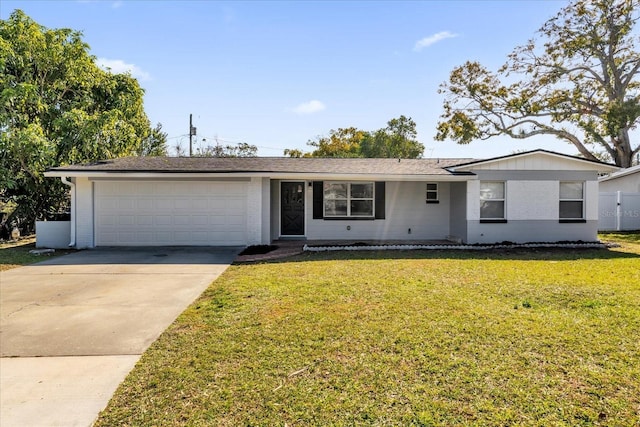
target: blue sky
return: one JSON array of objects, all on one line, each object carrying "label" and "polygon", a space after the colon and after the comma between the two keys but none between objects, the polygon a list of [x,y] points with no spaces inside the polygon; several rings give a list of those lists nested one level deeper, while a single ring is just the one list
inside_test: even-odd
[{"label": "blue sky", "polygon": [[297,148],[308,151],[307,141],[337,128],[353,126],[367,131],[383,128],[388,120],[403,115],[412,117],[418,125],[418,139],[426,146],[425,157],[491,157],[525,149],[543,148],[573,154],[577,152],[571,145],[548,136],[521,141],[504,138],[461,145],[433,140],[443,98],[436,91],[454,67],[472,59],[496,70],[515,46],[525,43],[544,22],[568,2],[541,0],[463,1],[331,1],[235,2],[207,1],[1,1],[0,16],[4,19],[17,7],[46,28],[66,27],[82,31],[94,57],[117,72],[128,68],[146,90],[145,108],[152,123],[161,122],[172,147],[179,143],[188,150],[189,113],[193,115],[198,134],[196,144],[212,144],[216,137],[222,143],[246,142],[258,146],[260,156],[282,156],[284,148]]}]

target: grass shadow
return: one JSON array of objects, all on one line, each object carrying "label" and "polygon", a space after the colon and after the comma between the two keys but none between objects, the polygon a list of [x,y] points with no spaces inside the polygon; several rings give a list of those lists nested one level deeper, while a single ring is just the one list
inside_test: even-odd
[{"label": "grass shadow", "polygon": [[258,261],[260,263],[278,264],[283,263],[343,260],[406,259],[436,259],[481,260],[507,260],[530,261],[563,261],[627,259],[640,258],[640,254],[608,249],[577,249],[555,248],[518,248],[513,249],[463,250],[390,250],[384,251],[378,250],[309,252],[284,258],[270,260]]}]

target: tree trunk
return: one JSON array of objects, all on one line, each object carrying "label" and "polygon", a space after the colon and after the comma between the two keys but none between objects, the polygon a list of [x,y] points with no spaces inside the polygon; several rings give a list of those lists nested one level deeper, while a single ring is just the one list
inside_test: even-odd
[{"label": "tree trunk", "polygon": [[618,137],[615,142],[615,156],[614,160],[616,165],[623,168],[627,168],[632,166],[633,156],[633,150],[631,149],[631,145],[628,130],[624,129],[619,132]]}]

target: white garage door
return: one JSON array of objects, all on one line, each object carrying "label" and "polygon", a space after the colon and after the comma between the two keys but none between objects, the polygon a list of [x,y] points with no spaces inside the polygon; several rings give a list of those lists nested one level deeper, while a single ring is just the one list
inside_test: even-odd
[{"label": "white garage door", "polygon": [[155,246],[188,245],[234,246],[247,244],[247,182],[169,182],[95,181],[96,246]]}]

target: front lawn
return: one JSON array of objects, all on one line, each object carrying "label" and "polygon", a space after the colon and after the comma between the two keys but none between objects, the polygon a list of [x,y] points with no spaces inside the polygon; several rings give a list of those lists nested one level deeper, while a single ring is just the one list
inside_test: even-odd
[{"label": "front lawn", "polygon": [[16,241],[0,243],[0,271],[5,271],[14,268],[46,260],[47,259],[52,256],[64,255],[74,251],[73,249],[58,250],[51,254],[45,254],[39,255],[30,253],[31,250],[35,249],[35,236],[31,236]]},{"label": "front lawn", "polygon": [[640,247],[637,237],[620,240],[622,247],[610,250],[525,250],[486,252],[421,251],[306,254],[280,262],[232,266],[153,344],[117,392],[95,425],[161,426],[182,425],[208,426],[397,425],[568,425],[639,426],[640,422]]}]

